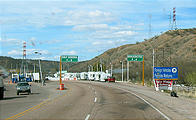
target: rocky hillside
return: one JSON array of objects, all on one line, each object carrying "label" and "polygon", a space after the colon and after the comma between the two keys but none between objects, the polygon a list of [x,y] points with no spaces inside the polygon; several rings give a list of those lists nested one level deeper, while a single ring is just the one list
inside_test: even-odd
[{"label": "rocky hillside", "polygon": [[[118,62],[123,60],[125,65],[126,65],[126,56],[129,54],[139,54],[144,55],[145,61],[145,73],[146,79],[151,79],[152,77],[152,52],[154,47],[155,53],[155,66],[176,66],[180,68],[181,70],[180,77],[182,80],[187,71],[188,72],[196,71],[196,28],[193,29],[186,29],[174,30],[168,31],[158,36],[154,36],[154,37],[148,40],[144,40],[143,42],[138,42],[135,44],[130,44],[111,49],[96,57],[91,60],[79,63],[71,67],[71,70],[77,72],[83,71],[87,71],[88,67],[86,66],[91,65],[95,66],[96,68],[96,64],[101,62],[105,65],[106,69],[110,69],[110,62],[113,66],[113,68],[117,70],[121,68],[121,64],[122,63]],[[142,63],[136,62],[131,62],[129,63],[130,71],[130,78],[137,79],[141,79],[136,77],[141,75],[141,73]],[[116,74],[117,77],[119,77],[119,74]]]}]

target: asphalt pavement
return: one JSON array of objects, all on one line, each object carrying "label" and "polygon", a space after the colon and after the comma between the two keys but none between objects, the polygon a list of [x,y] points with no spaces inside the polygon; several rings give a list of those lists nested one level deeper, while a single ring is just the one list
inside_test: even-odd
[{"label": "asphalt pavement", "polygon": [[156,119],[158,120],[163,119],[167,119],[167,116],[165,116],[158,111],[152,105],[133,94],[128,91],[122,89],[118,89],[107,84],[119,84],[117,83],[104,83],[94,82],[71,81],[64,82],[66,90],[61,91],[55,89],[59,86],[57,82],[49,82],[46,86],[42,86],[39,84],[32,83],[32,95],[23,94],[19,96],[16,96],[15,85],[6,85],[7,91],[6,95],[4,100],[0,101],[1,107],[0,111],[1,119],[20,119],[27,120],[31,119],[42,120],[52,120],[81,119],[85,120],[96,119],[118,119],[123,120],[121,119],[148,120]]}]

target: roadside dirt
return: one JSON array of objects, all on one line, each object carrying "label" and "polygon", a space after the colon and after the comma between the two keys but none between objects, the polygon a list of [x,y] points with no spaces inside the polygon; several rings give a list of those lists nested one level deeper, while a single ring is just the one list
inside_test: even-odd
[{"label": "roadside dirt", "polygon": [[130,90],[142,97],[149,102],[155,106],[162,112],[168,116],[170,118],[176,120],[188,120],[186,119],[192,120],[196,120],[196,100],[188,98],[186,98],[182,96],[175,97],[171,97],[170,94],[157,91],[156,92],[154,88],[143,86],[137,85],[130,83],[117,83],[121,85],[119,87],[129,90]]}]

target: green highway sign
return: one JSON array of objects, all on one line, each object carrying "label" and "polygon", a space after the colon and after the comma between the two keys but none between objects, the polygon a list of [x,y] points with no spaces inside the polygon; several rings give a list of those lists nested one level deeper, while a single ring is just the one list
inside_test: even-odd
[{"label": "green highway sign", "polygon": [[127,55],[127,60],[130,61],[143,61],[143,55]]},{"label": "green highway sign", "polygon": [[78,56],[74,55],[62,55],[61,57],[61,61],[64,62],[78,62]]}]

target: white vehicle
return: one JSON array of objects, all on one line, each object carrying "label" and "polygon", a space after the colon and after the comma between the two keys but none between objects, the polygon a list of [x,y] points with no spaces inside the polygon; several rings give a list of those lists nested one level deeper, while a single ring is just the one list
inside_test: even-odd
[{"label": "white vehicle", "polygon": [[100,73],[101,72],[95,72],[95,79],[93,80],[98,81],[99,81],[101,76]]},{"label": "white vehicle", "polygon": [[36,82],[40,82],[40,80],[39,73],[33,73],[33,80]]},{"label": "white vehicle", "polygon": [[88,72],[88,80],[93,81],[95,80],[95,72]]},{"label": "white vehicle", "polygon": [[111,76],[110,75],[109,73],[102,72],[100,75],[100,80],[101,82],[105,82],[105,78],[106,79]]},{"label": "white vehicle", "polygon": [[84,72],[80,73],[80,79],[83,80],[87,80],[88,78],[88,73],[87,72]]}]

